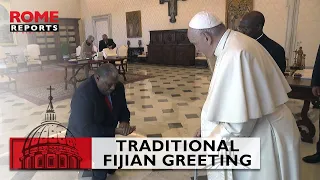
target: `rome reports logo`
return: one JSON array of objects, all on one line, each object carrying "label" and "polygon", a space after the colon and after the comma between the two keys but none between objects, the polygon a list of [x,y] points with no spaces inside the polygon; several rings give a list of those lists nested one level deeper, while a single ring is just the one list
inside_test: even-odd
[{"label": "rome reports logo", "polygon": [[[25,140],[22,150],[22,157],[20,157],[21,167],[23,169],[79,169],[82,159],[80,156],[76,147],[76,141],[71,132],[65,127],[56,120],[56,115],[54,110],[52,101],[53,99],[51,92],[54,89],[50,87],[50,94],[48,98],[49,102],[45,115],[45,120],[40,125],[35,128],[30,132]],[[67,133],[70,137],[66,137]]]}]

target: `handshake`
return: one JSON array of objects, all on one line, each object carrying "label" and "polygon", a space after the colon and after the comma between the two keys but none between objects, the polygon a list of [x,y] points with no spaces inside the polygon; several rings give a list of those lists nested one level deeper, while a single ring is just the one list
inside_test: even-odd
[{"label": "handshake", "polygon": [[130,126],[130,124],[126,122],[121,122],[119,125],[119,127],[115,129],[115,134],[124,135],[122,136],[127,136],[136,130],[136,126]]}]

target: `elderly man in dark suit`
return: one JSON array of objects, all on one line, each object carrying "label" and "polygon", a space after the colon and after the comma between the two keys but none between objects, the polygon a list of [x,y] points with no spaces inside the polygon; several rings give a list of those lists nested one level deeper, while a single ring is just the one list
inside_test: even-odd
[{"label": "elderly man in dark suit", "polygon": [[257,40],[269,53],[273,58],[282,72],[284,73],[286,68],[286,61],[284,48],[264,34],[263,29],[265,23],[265,19],[263,14],[261,12],[255,11],[251,11],[243,16],[240,22],[239,29],[239,31],[251,37],[252,38]]},{"label": "elderly man in dark suit", "polygon": [[[124,85],[118,81],[118,70],[111,64],[104,64],[98,68],[94,75],[81,84],[74,94],[71,103],[71,112],[69,120],[68,129],[74,137],[113,137],[117,134],[126,136],[130,134],[135,130],[135,126],[130,126],[130,113],[127,107]],[[105,180],[108,174],[113,174],[116,170],[92,170],[92,180]]]},{"label": "elderly man in dark suit", "polygon": [[[315,62],[313,72],[311,85],[312,87],[312,91],[314,96],[320,97],[320,44],[319,46]],[[307,163],[319,163],[320,161],[320,139],[317,143],[317,147],[316,152],[314,155],[307,156],[303,158],[303,161]],[[320,122],[319,124],[319,129],[320,127]]]},{"label": "elderly man in dark suit", "polygon": [[116,45],[113,40],[114,39],[109,39],[107,35],[105,34],[102,35],[102,40],[99,41],[99,52],[100,52],[104,51],[102,50],[106,48],[113,49],[117,46]]}]

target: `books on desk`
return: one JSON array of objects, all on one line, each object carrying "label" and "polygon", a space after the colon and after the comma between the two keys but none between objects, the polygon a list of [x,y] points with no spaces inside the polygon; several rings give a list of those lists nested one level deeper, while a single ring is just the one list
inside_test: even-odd
[{"label": "books on desk", "polygon": [[313,69],[306,69],[302,70],[297,70],[293,75],[293,76],[301,74],[301,79],[307,79],[311,80],[312,78]]},{"label": "books on desk", "polygon": [[71,63],[75,63],[79,60],[75,59],[71,59],[67,61]]},{"label": "books on desk", "polygon": [[68,60],[69,63],[82,64],[88,63],[89,59],[88,60],[86,59],[72,59]]}]

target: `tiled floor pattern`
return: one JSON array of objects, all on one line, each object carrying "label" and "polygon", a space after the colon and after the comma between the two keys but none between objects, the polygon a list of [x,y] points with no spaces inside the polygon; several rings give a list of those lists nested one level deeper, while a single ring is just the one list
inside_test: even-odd
[{"label": "tiled floor pattern", "polygon": [[[137,126],[137,132],[132,136],[163,137],[191,137],[200,125],[200,113],[208,91],[210,76],[209,70],[205,69],[160,66],[134,64],[129,66],[130,72],[156,76],[153,78],[125,85],[126,89],[126,96],[129,108],[131,112],[131,124]],[[1,92],[0,95],[0,168],[1,180],[57,180],[55,179],[63,180],[78,179],[78,173],[74,171],[9,171],[9,161],[8,146],[10,137],[24,137],[34,128],[42,122],[47,105],[37,106],[25,100],[8,93]],[[121,170],[109,178],[112,180],[147,180],[151,179],[162,180],[186,180],[193,176],[193,171],[159,171],[145,170],[139,171],[125,170]],[[70,99],[57,102],[53,101],[57,115],[57,120],[67,127],[70,108]],[[301,162],[301,168],[303,176],[303,180],[318,180],[317,172],[320,170],[320,165],[310,165]],[[310,144],[302,143],[301,148],[302,152],[301,156],[312,154],[315,150],[315,144]],[[290,100],[288,104],[294,113],[298,113],[302,106],[301,101]],[[318,118],[318,110],[312,110],[309,115],[315,122]],[[205,179],[204,172],[200,172],[201,179]],[[45,68],[58,68],[53,66],[49,66]]]}]

